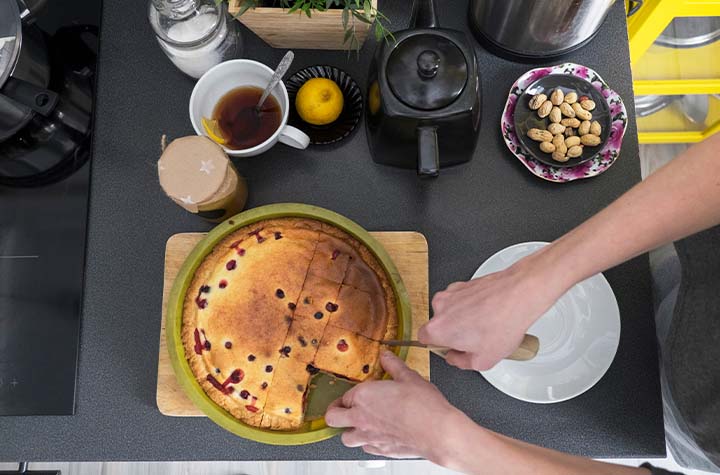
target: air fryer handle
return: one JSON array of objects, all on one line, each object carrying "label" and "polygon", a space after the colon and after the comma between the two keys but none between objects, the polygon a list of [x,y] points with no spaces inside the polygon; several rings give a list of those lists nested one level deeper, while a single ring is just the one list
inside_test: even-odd
[{"label": "air fryer handle", "polygon": [[414,0],[412,13],[410,23],[410,28],[439,28],[439,24],[435,10],[434,0]]},{"label": "air fryer handle", "polygon": [[58,102],[58,95],[54,92],[17,78],[9,77],[2,90],[2,94],[46,117],[51,114]]},{"label": "air fryer handle", "polygon": [[425,177],[435,177],[439,175],[439,151],[437,137],[437,127],[433,126],[421,126],[417,128],[418,148],[418,175]]}]

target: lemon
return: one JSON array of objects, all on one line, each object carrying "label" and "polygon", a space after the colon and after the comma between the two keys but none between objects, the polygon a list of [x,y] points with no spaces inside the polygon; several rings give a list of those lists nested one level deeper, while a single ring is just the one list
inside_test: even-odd
[{"label": "lemon", "polygon": [[218,121],[213,119],[209,119],[204,116],[201,120],[202,125],[209,138],[215,142],[221,145],[225,145],[227,141],[223,136],[222,130],[220,128]]},{"label": "lemon", "polygon": [[336,83],[330,79],[320,78],[314,78],[309,80],[301,87],[296,96],[295,105],[296,109],[302,120],[310,124],[317,125],[325,125],[334,122],[340,115],[343,109],[344,104],[344,100],[342,92]]}]

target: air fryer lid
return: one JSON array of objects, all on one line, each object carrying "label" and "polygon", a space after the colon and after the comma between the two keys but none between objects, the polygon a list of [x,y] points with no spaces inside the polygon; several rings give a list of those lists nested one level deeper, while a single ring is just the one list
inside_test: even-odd
[{"label": "air fryer lid", "polygon": [[443,36],[430,33],[423,33],[405,39],[398,44],[389,57],[386,69],[388,82],[394,95],[407,106],[423,110],[435,110],[448,106],[460,96],[467,82],[468,66],[464,55],[459,47],[452,41]]},{"label": "air fryer lid", "polygon": [[21,23],[19,10],[16,1],[0,1],[0,88],[4,85],[14,68],[20,51],[21,43]]}]

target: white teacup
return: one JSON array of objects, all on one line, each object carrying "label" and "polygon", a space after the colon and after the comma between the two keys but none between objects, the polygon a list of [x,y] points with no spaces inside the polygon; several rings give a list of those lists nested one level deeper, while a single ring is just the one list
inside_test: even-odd
[{"label": "white teacup", "polygon": [[[189,114],[195,132],[199,135],[206,135],[201,121],[203,117],[211,117],[214,107],[226,93],[236,88],[244,86],[253,86],[265,89],[271,78],[274,70],[263,64],[252,60],[238,59],[221,63],[208,70],[197,82],[192,92],[189,104]],[[303,149],[307,148],[310,140],[308,136],[297,128],[287,125],[290,104],[288,94],[285,86],[281,80],[271,92],[281,108],[282,116],[280,126],[267,140],[251,148],[236,150],[223,147],[228,155],[246,157],[260,154],[268,150],[275,145],[278,141],[294,148]]]}]

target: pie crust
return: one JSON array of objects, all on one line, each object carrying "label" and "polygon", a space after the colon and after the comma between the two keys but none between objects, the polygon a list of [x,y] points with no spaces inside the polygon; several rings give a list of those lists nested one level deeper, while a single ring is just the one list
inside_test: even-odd
[{"label": "pie crust", "polygon": [[388,277],[375,257],[363,244],[345,232],[327,223],[305,218],[279,218],[259,222],[236,230],[221,241],[206,257],[197,269],[186,294],[183,309],[182,338],[186,358],[198,382],[212,400],[236,418],[250,425],[277,430],[292,430],[300,428],[304,421],[305,400],[312,375],[321,371],[354,381],[380,378],[383,374],[378,359],[381,339],[396,338],[398,319],[396,300]]}]

